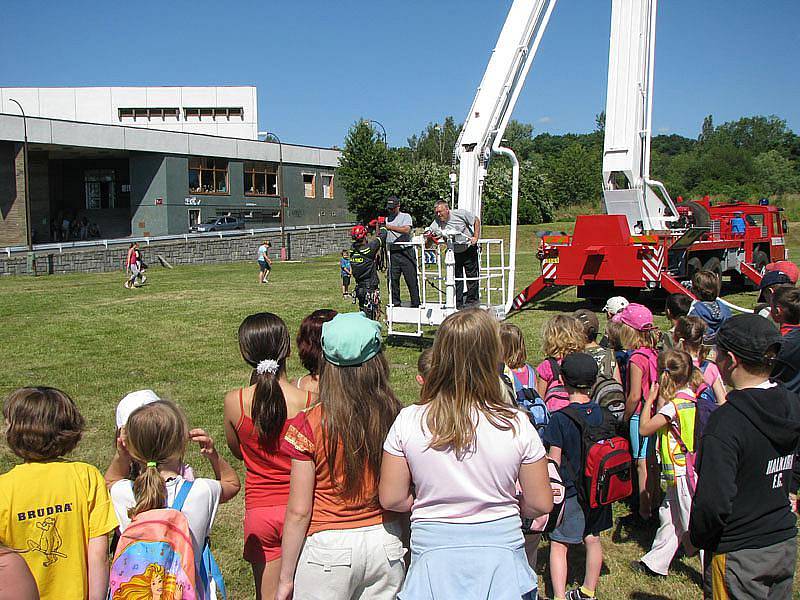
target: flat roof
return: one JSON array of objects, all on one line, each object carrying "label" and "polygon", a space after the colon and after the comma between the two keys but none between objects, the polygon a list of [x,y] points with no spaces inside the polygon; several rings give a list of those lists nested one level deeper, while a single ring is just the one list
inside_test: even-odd
[{"label": "flat roof", "polygon": [[[233,159],[278,162],[282,156],[283,162],[332,168],[338,167],[341,155],[340,151],[329,148],[260,141],[193,133],[177,132],[120,125],[110,125],[36,117],[26,117],[29,143],[140,152],[216,157]],[[16,114],[0,113],[0,141],[24,142],[23,116]]]}]

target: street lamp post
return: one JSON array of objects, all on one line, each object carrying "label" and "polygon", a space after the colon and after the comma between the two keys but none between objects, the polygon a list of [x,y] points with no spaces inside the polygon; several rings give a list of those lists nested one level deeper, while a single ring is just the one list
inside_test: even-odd
[{"label": "street lamp post", "polygon": [[440,163],[443,163],[444,137],[444,131],[443,127],[436,123],[434,129],[438,131],[439,135]]},{"label": "street lamp post", "polygon": [[15,103],[19,108],[22,114],[23,122],[24,139],[23,148],[24,170],[24,181],[26,220],[26,241],[29,253],[33,252],[32,241],[31,214],[31,200],[29,194],[30,185],[29,182],[29,169],[27,125],[26,115],[21,103],[10,97],[9,101]]},{"label": "street lamp post", "polygon": [[283,181],[284,176],[283,169],[282,143],[278,135],[272,132],[258,132],[267,138],[271,137],[278,141],[279,149],[278,185],[280,222],[281,240],[280,257],[283,262],[287,259],[285,236],[285,204],[286,200],[283,195],[284,186]]},{"label": "street lamp post", "polygon": [[371,119],[368,119],[367,122],[376,124],[377,125],[381,128],[384,145],[388,147],[387,140],[387,136],[385,128],[379,121]]}]

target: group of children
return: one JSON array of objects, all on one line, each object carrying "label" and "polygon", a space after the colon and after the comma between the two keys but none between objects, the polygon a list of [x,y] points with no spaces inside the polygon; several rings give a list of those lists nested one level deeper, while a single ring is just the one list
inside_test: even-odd
[{"label": "group of children", "polygon": [[[543,534],[550,539],[549,574],[554,600],[594,598],[604,560],[600,534],[613,526],[612,504],[631,496],[634,524],[652,519],[657,505],[660,524],[651,548],[634,566],[651,575],[664,576],[680,546],[688,556],[703,549],[705,597],[790,598],[795,560],[795,456],[800,440],[800,399],[797,395],[800,291],[788,284],[770,291],[770,320],[758,315],[726,316],[714,278],[697,273],[694,303],[670,296],[666,309],[673,328],[660,335],[649,309],[616,296],[606,303],[605,336],[598,342],[601,321],[587,309],[552,317],[543,329],[544,361],[530,366],[523,334],[513,323],[498,324],[487,312],[470,308],[447,317],[418,363],[419,400],[404,408],[392,390],[379,324],[358,313],[314,312],[303,321],[295,343],[308,374],[290,381],[285,366],[293,345],[285,322],[272,312],[247,316],[238,331],[241,356],[251,369],[249,382],[224,396],[224,423],[227,446],[245,465],[244,559],[251,565],[257,599],[348,599],[537,598],[536,549]],[[0,598],[180,599],[225,597],[224,582],[208,543],[217,508],[240,492],[240,479],[203,429],[191,427],[181,408],[145,389],[125,397],[117,408],[116,452],[104,478],[94,466],[64,459],[80,441],[86,424],[71,397],[54,388],[34,387],[13,391],[3,406],[8,447],[25,462],[0,477],[0,568],[5,569]],[[569,547],[584,543],[587,563],[581,587],[567,591]],[[183,457],[191,442],[208,461],[215,478],[198,478]]]}]

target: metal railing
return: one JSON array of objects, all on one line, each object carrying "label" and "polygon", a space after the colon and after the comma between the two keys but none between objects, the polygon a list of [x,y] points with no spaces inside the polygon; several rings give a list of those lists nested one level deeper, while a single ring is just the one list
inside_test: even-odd
[{"label": "metal railing", "polygon": [[[261,235],[271,233],[280,233],[281,227],[268,227],[202,233],[189,233],[158,236],[131,236],[120,238],[66,242],[53,242],[33,245],[33,251],[44,253],[54,251],[62,253],[66,250],[87,250],[99,248],[107,249],[113,246],[127,245],[133,242],[144,243],[149,246],[151,242],[190,240],[215,238],[219,239]],[[348,229],[355,223],[335,223],[333,224],[317,224],[290,226],[284,228],[284,232],[310,231],[343,228]],[[28,246],[10,246],[2,248],[2,253],[9,258],[15,254],[28,253]]]}]

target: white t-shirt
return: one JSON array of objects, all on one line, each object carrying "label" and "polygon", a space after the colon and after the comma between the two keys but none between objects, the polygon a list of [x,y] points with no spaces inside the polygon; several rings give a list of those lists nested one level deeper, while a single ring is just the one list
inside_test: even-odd
[{"label": "white t-shirt", "polygon": [[411,516],[411,521],[434,521],[454,523],[482,523],[520,514],[516,494],[516,483],[521,465],[534,462],[545,457],[545,451],[539,436],[527,417],[521,411],[516,411],[515,430],[502,430],[493,426],[483,414],[479,412],[474,449],[459,460],[453,451],[432,450],[429,446],[432,437],[425,423],[426,406],[414,405],[402,409],[390,430],[383,449],[392,455],[405,457],[409,466],[416,493]]},{"label": "white t-shirt", "polygon": [[[192,537],[193,547],[196,562],[201,559],[203,548],[212,526],[219,503],[221,492],[221,485],[219,481],[205,478],[199,478],[194,480],[193,486],[187,496],[181,512],[186,516]],[[132,520],[128,516],[128,509],[133,508],[136,504],[133,491],[133,481],[125,479],[117,482],[109,489],[115,512],[119,523],[120,532],[124,532]],[[167,505],[171,507],[177,493],[184,481],[183,477],[177,477],[167,480]]]}]

